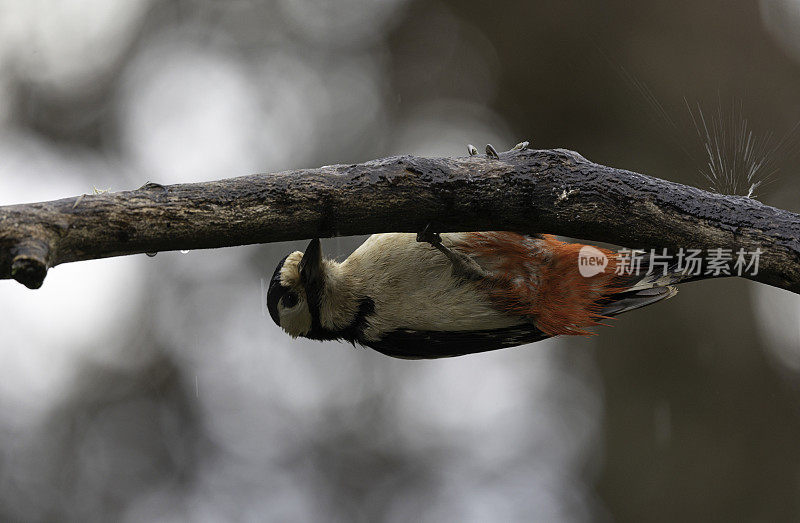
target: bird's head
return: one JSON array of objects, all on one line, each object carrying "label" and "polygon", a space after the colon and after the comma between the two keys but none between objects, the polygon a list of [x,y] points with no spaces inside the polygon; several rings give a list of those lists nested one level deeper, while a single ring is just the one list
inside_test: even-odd
[{"label": "bird's head", "polygon": [[296,251],[286,256],[278,265],[270,282],[267,297],[268,310],[275,323],[293,337],[301,336],[307,337],[319,328],[320,307],[325,284],[325,271],[319,239],[312,239],[304,253]]}]

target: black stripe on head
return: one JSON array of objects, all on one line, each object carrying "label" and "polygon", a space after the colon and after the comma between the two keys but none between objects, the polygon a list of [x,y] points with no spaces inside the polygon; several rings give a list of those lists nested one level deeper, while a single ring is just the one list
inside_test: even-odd
[{"label": "black stripe on head", "polygon": [[289,288],[281,284],[280,273],[288,256],[288,253],[279,263],[270,281],[267,296],[267,307],[270,315],[276,325],[280,326],[280,319],[277,306],[282,297],[289,292]]},{"label": "black stripe on head", "polygon": [[301,260],[298,265],[300,280],[305,292],[308,309],[311,316],[312,324],[311,331],[318,331],[322,329],[320,321],[320,310],[325,284],[325,276],[320,239],[316,238],[311,240],[306,249]]}]

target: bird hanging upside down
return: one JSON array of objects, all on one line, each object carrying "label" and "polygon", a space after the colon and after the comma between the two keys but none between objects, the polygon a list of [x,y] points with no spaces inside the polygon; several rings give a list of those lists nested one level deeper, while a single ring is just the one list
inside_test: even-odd
[{"label": "bird hanging upside down", "polygon": [[458,356],[530,343],[558,335],[589,335],[588,327],[602,324],[604,319],[669,298],[677,292],[670,284],[688,280],[675,270],[652,274],[616,274],[617,253],[606,249],[596,249],[609,260],[605,271],[584,278],[579,269],[579,252],[584,245],[561,242],[551,235],[528,236],[510,232],[430,233],[428,229],[417,235],[402,233],[372,235],[342,263],[323,258],[319,239],[312,240],[305,252],[292,252],[279,263],[270,283],[267,297],[269,313],[275,322],[293,337],[300,336],[317,340],[344,340],[369,347],[389,356],[414,359]]}]

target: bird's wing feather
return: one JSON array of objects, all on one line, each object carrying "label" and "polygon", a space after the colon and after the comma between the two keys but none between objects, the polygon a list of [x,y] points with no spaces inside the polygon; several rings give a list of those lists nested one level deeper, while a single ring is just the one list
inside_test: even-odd
[{"label": "bird's wing feather", "polygon": [[389,332],[378,341],[361,341],[360,343],[389,356],[406,359],[428,359],[459,356],[467,354],[489,351],[535,342],[551,337],[532,325],[519,325],[500,329],[468,331],[420,331],[401,329]]}]

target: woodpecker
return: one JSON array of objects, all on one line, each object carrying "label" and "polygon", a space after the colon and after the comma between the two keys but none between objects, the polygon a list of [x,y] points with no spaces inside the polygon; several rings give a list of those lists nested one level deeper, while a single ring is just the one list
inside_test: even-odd
[{"label": "woodpecker", "polygon": [[[605,325],[604,320],[676,295],[674,284],[703,278],[684,274],[674,262],[660,272],[648,271],[647,262],[635,270],[620,270],[618,253],[607,249],[560,241],[551,235],[526,235],[513,232],[474,232],[438,234],[428,225],[419,234],[395,233],[372,235],[342,263],[323,258],[319,239],[312,239],[305,252],[292,252],[281,260],[271,278],[267,295],[267,307],[274,322],[291,336],[320,340],[340,340],[369,347],[389,356],[410,359],[451,357],[521,345],[560,335],[591,335],[590,326]],[[585,249],[604,261],[601,270],[584,271],[579,264]],[[489,143],[485,148],[487,159],[499,159],[498,151]],[[526,140],[513,147],[512,151],[528,149]],[[476,146],[467,145],[469,156],[479,155]]]},{"label": "woodpecker", "polygon": [[341,340],[368,347],[392,357],[415,359],[451,357],[521,345],[560,335],[590,335],[589,326],[602,325],[607,318],[670,298],[678,291],[671,285],[688,279],[673,269],[647,275],[641,271],[631,274],[615,271],[618,256],[614,251],[592,247],[609,261],[605,271],[584,277],[579,270],[579,254],[585,245],[560,241],[552,235],[527,235],[511,232],[476,232],[436,234],[427,227],[419,234],[393,233],[372,235],[342,263],[324,258],[319,239],[312,240],[304,252],[290,253],[279,263],[270,282],[266,301],[271,318],[291,336],[320,340]]}]

